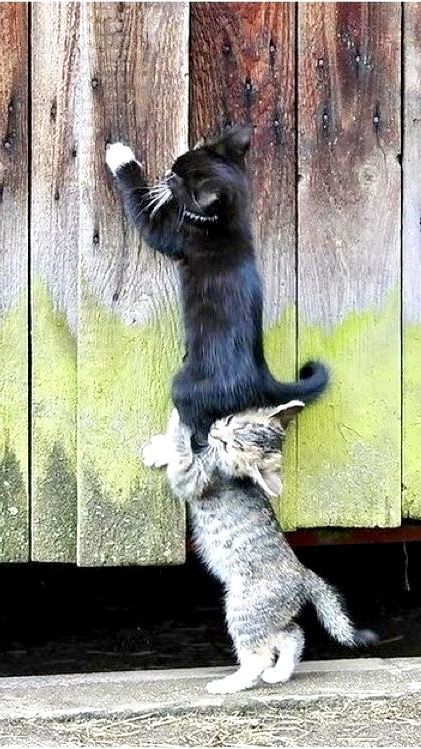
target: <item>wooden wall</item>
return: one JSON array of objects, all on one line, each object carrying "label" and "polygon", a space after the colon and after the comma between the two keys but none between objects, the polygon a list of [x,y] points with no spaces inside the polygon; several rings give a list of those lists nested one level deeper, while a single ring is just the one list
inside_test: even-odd
[{"label": "wooden wall", "polygon": [[421,471],[417,453],[421,438],[421,346],[420,237],[421,4],[379,3],[33,3],[0,3],[0,464],[0,560],[76,561],[83,565],[182,563],[185,543],[184,509],[167,494],[164,477],[139,465],[141,442],[166,423],[170,379],[180,360],[182,349],[176,272],[170,263],[148,251],[127,223],[104,163],[105,143],[119,139],[131,144],[154,180],[189,143],[234,121],[254,124],[253,144],[248,163],[252,181],[256,245],[265,285],[265,321],[268,358],[277,376],[290,379],[308,356],[324,358],[332,368],[332,387],[325,398],[302,415],[286,446],[285,494],[276,504],[284,528],[336,526],[394,527],[404,518],[421,519]]}]

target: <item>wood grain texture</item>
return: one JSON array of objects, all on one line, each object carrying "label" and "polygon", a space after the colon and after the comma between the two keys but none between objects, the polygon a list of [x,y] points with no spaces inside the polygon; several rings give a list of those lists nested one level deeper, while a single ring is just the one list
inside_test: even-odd
[{"label": "wood grain texture", "polygon": [[332,368],[332,389],[320,403],[299,418],[299,437],[298,517],[300,526],[393,526],[400,523],[400,459],[401,439],[400,378],[400,103],[400,38],[401,8],[399,3],[304,3],[299,5],[299,78],[298,82],[299,144],[298,326],[300,358],[321,355]]},{"label": "wood grain texture", "polygon": [[33,362],[32,409],[32,559],[39,561],[70,562],[76,560],[76,352],[79,207],[78,146],[75,117],[75,102],[78,79],[78,56],[80,4],[70,2],[52,3],[36,2],[32,9],[32,124],[31,277]]},{"label": "wood grain texture", "polygon": [[145,165],[150,181],[154,181],[187,145],[188,79],[188,5],[184,3],[92,3],[81,5],[82,20],[79,130],[81,174],[79,329],[78,334],[78,562],[84,565],[157,564],[181,562],[184,558],[184,511],[167,493],[165,477],[140,465],[140,445],[153,433],[164,428],[169,412],[170,379],[180,362],[176,268],[142,244],[125,220],[119,198],[105,167],[105,142],[120,140],[131,144]]},{"label": "wood grain texture", "polygon": [[28,162],[27,139],[28,97],[27,4],[0,3],[0,27],[1,31],[0,50],[0,562],[20,562],[28,560],[28,320],[28,241],[27,220]]},{"label": "wood grain texture", "polygon": [[421,238],[420,227],[421,203],[421,3],[406,3],[404,7],[404,66],[405,70],[404,109],[403,190],[403,491],[403,516],[421,520],[421,463],[420,458],[421,432],[421,284],[420,279],[421,257]]},{"label": "wood grain texture", "polygon": [[[191,5],[190,78],[190,140],[192,145],[202,136],[219,132],[227,124],[250,122],[254,128],[251,150],[247,163],[252,185],[254,228],[258,257],[265,285],[265,346],[272,371],[282,379],[294,377],[296,360],[295,326],[295,4],[282,3],[195,3]],[[295,527],[295,445],[292,429],[286,445],[285,465],[286,487],[279,513],[285,527]]]}]

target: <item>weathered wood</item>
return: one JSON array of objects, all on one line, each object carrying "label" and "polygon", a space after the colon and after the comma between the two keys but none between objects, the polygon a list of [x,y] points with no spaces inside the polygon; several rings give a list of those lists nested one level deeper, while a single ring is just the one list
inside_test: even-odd
[{"label": "weathered wood", "polygon": [[90,3],[81,5],[82,22],[79,132],[82,194],[80,224],[81,281],[78,344],[78,563],[86,565],[177,563],[184,559],[184,511],[167,493],[165,476],[140,465],[140,446],[151,434],[164,427],[169,413],[170,378],[180,362],[176,268],[144,246],[124,219],[120,201],[104,163],[106,141],[122,140],[134,147],[152,181],[170,165],[175,154],[187,148],[188,78],[188,5],[184,3]]},{"label": "weathered wood", "polygon": [[400,32],[401,8],[399,3],[316,3],[299,5],[299,79],[298,83],[299,145],[298,323],[300,360],[313,355],[322,356],[332,367],[332,385],[328,396],[300,417],[298,433],[299,463],[298,490],[298,517],[300,526],[395,526],[401,522],[400,452],[401,448],[400,369],[400,90]]},{"label": "weathered wood", "polygon": [[421,520],[421,462],[420,457],[421,435],[421,238],[420,225],[421,203],[421,3],[405,3],[404,8],[404,66],[405,70],[404,109],[403,190],[403,373],[403,516]]},{"label": "weathered wood", "polygon": [[0,46],[0,561],[7,562],[27,561],[28,555],[28,298],[27,269],[28,257],[27,204],[28,174],[27,131],[28,103],[27,4],[0,3]]},{"label": "weathered wood", "polygon": [[[195,3],[191,5],[190,112],[191,144],[202,136],[219,130],[227,124],[249,122],[254,126],[252,146],[248,161],[248,169],[252,182],[254,225],[257,250],[265,285],[265,342],[269,363],[274,373],[283,378],[294,377],[296,358],[295,323],[295,13],[294,3]],[[295,441],[291,431],[286,447],[285,464],[285,490],[279,510],[284,527],[295,527]]]},{"label": "weathered wood", "polygon": [[78,71],[79,3],[52,3],[36,2],[32,9],[32,119],[31,274],[33,375],[32,402],[32,558],[39,561],[71,562],[76,559],[76,355],[79,197],[78,172],[78,142],[75,118],[75,102]]}]

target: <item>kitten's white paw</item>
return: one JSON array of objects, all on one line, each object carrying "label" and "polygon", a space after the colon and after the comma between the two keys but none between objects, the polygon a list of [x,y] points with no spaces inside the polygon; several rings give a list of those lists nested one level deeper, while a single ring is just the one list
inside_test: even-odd
[{"label": "kitten's white paw", "polygon": [[235,679],[229,676],[225,678],[212,681],[206,684],[206,691],[211,694],[226,694],[235,693],[251,687],[253,685],[249,683],[242,683]]},{"label": "kitten's white paw", "polygon": [[174,407],[171,412],[168,424],[168,428],[171,429],[177,429],[180,424],[180,419],[178,410]]},{"label": "kitten's white paw", "polygon": [[180,415],[175,407],[172,409],[168,423],[167,432],[170,434],[176,434],[180,427]]},{"label": "kitten's white paw", "polygon": [[113,175],[115,175],[118,169],[122,166],[132,161],[136,161],[135,156],[131,148],[121,143],[108,144],[106,150],[106,162]]},{"label": "kitten's white paw", "polygon": [[281,669],[275,665],[264,670],[261,676],[262,680],[266,683],[272,684],[279,683],[285,683],[291,678],[294,668],[286,666]]},{"label": "kitten's white paw", "polygon": [[146,443],[142,449],[142,461],[145,466],[150,467],[160,468],[168,464],[169,460],[169,445],[167,437],[164,433],[153,437]]}]

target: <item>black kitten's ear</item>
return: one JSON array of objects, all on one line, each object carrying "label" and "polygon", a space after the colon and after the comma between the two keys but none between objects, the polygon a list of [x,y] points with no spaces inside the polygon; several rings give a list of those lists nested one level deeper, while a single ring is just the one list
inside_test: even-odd
[{"label": "black kitten's ear", "polygon": [[269,417],[274,418],[280,421],[283,427],[286,428],[292,419],[303,409],[305,404],[301,401],[297,400],[292,400],[286,404],[282,404],[271,410],[268,414]]},{"label": "black kitten's ear", "polygon": [[243,159],[250,145],[252,130],[251,126],[248,125],[244,126],[235,126],[230,128],[217,140],[212,143],[208,144],[208,148],[224,158],[232,160],[239,160]]}]

